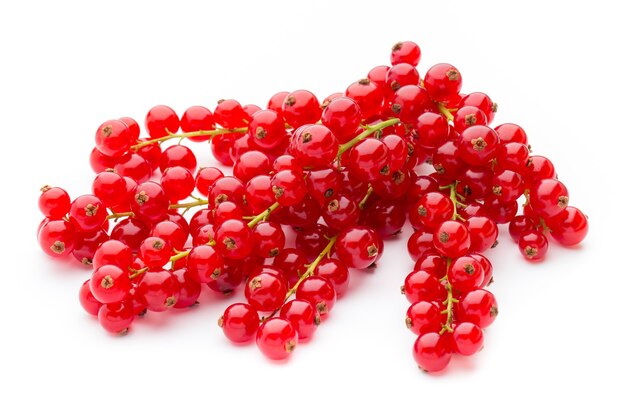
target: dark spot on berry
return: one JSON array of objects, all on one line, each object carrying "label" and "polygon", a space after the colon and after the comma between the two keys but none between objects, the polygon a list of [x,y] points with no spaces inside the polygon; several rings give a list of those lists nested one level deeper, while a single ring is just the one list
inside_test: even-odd
[{"label": "dark spot on berry", "polygon": [[463,267],[463,268],[466,273],[471,275],[475,273],[475,269],[473,265],[469,264],[465,264]]},{"label": "dark spot on berry", "polygon": [[467,114],[464,119],[467,126],[472,126],[477,123],[477,118],[475,114]]},{"label": "dark spot on berry", "polygon": [[405,324],[408,329],[411,329],[413,326],[412,320],[407,316],[405,319]]},{"label": "dark spot on berry", "polygon": [[289,353],[290,353],[295,349],[296,345],[296,344],[295,340],[290,340],[285,343],[285,351]]},{"label": "dark spot on berry", "polygon": [[282,197],[284,193],[284,189],[282,187],[278,186],[274,186],[273,185],[272,190],[276,198],[278,198]]},{"label": "dark spot on berry", "polygon": [[422,205],[421,204],[418,208],[418,215],[422,217],[425,217],[427,214],[427,209]]},{"label": "dark spot on berry", "polygon": [[358,82],[358,84],[363,85],[369,85],[371,81],[369,79],[365,78],[364,79],[360,79]]},{"label": "dark spot on berry", "polygon": [[224,317],[223,315],[218,318],[217,323],[219,327],[223,327],[224,325]]},{"label": "dark spot on berry", "polygon": [[312,134],[309,132],[305,132],[302,136],[302,143],[307,143],[311,141],[312,139]]},{"label": "dark spot on berry", "polygon": [[135,195],[135,200],[139,206],[141,206],[146,202],[149,200],[149,196],[147,195],[145,191],[140,191],[139,193]]},{"label": "dark spot on berry", "polygon": [[558,201],[558,207],[562,209],[566,208],[568,204],[569,199],[568,196],[559,196]]},{"label": "dark spot on berry", "polygon": [[395,52],[401,49],[403,44],[402,42],[399,42],[394,45],[393,44],[392,51],[393,52]]},{"label": "dark spot on berry", "polygon": [[459,79],[460,74],[459,73],[455,68],[450,68],[446,73],[447,78],[451,81],[455,81]]},{"label": "dark spot on berry", "polygon": [[323,301],[316,305],[316,308],[320,315],[322,315],[328,313],[328,309],[327,304]]},{"label": "dark spot on berry", "polygon": [[390,86],[393,91],[397,91],[401,86],[401,84],[397,81],[395,80],[391,82]]},{"label": "dark spot on berry", "polygon": [[391,106],[391,110],[396,114],[399,114],[402,108],[401,104],[395,103]]},{"label": "dark spot on berry", "polygon": [[289,95],[285,100],[285,105],[289,106],[293,106],[296,102],[295,96],[291,95]]},{"label": "dark spot on berry", "polygon": [[112,126],[111,125],[107,125],[103,127],[101,131],[102,132],[102,136],[106,138],[110,137],[113,132]]},{"label": "dark spot on berry", "polygon": [[337,210],[339,208],[339,204],[338,200],[334,199],[335,200],[332,200],[328,203],[327,208],[329,212],[333,212]]},{"label": "dark spot on berry", "polygon": [[110,275],[106,275],[108,276],[103,277],[100,284],[102,288],[107,289],[111,288],[112,287],[114,282],[112,277]]},{"label": "dark spot on berry", "polygon": [[374,245],[370,245],[367,249],[368,257],[374,257],[378,255],[378,248]]},{"label": "dark spot on berry", "polygon": [[173,307],[176,303],[177,301],[176,297],[172,296],[171,296],[166,299],[165,304],[166,307],[169,308]]},{"label": "dark spot on berry", "polygon": [[236,241],[232,238],[228,237],[223,240],[223,244],[224,244],[227,250],[232,250],[237,248]]},{"label": "dark spot on berry", "polygon": [[447,232],[443,231],[444,232],[440,232],[439,237],[439,241],[443,243],[447,243],[449,240],[449,235]]},{"label": "dark spot on berry", "polygon": [[98,208],[98,206],[92,204],[88,204],[85,208],[85,214],[89,217],[95,216],[97,212]]},{"label": "dark spot on berry", "polygon": [[267,134],[266,130],[261,127],[257,127],[255,134],[256,138],[259,139],[263,139],[265,138]]},{"label": "dark spot on berry", "polygon": [[55,241],[50,247],[50,250],[55,253],[58,254],[62,254],[65,250],[65,246],[64,242],[59,241]]},{"label": "dark spot on berry", "polygon": [[155,240],[152,246],[153,246],[153,248],[157,250],[161,250],[164,246],[164,242],[161,240]]},{"label": "dark spot on berry", "polygon": [[487,142],[481,137],[477,137],[479,138],[472,139],[470,143],[471,143],[472,147],[475,151],[482,151],[487,146]]}]

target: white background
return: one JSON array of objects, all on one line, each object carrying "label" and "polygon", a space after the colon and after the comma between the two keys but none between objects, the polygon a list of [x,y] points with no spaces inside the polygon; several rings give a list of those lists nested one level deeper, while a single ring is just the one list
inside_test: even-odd
[{"label": "white background", "polygon": [[[519,2],[350,2],[328,1],[268,2],[74,2],[2,2],[0,13],[1,228],[0,367],[0,415],[215,415],[390,415],[564,415],[623,415],[624,361],[624,298],[625,294],[623,188],[624,129],[624,22],[606,2],[542,2],[538,8]],[[208,296],[197,309],[181,314],[151,314],[123,338],[109,336],[78,306],[77,289],[90,273],[75,263],[53,262],[40,252],[35,239],[38,189],[42,184],[63,185],[75,196],[89,191],[92,177],[87,158],[97,126],[106,119],[128,115],[140,120],[154,104],[169,104],[180,112],[192,104],[212,106],[222,97],[263,105],[274,92],[307,88],[322,98],[365,76],[372,66],[388,63],[389,48],[398,40],[415,40],[422,48],[421,74],[435,62],[452,62],[462,71],[466,92],[485,91],[500,104],[495,123],[514,121],[526,128],[535,153],[550,156],[570,191],[571,203],[588,213],[592,230],[583,245],[575,250],[552,247],[545,263],[527,264],[505,234],[499,246],[488,254],[495,267],[495,283],[491,288],[499,300],[501,316],[487,331],[485,349],[470,360],[454,359],[447,373],[433,377],[419,372],[410,353],[414,338],[402,323],[408,303],[397,291],[411,265],[405,246],[408,230],[388,245],[376,273],[352,274],[353,286],[309,344],[299,346],[288,364],[269,363],[253,345],[241,348],[230,345],[214,322],[230,301]],[[199,148],[201,165],[212,164],[208,148]]]}]

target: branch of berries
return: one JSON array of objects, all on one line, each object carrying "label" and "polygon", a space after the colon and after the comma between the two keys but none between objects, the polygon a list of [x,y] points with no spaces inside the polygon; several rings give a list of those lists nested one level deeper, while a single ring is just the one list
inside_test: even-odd
[{"label": "branch of berries", "polygon": [[[228,338],[238,343],[256,339],[261,351],[273,359],[288,357],[299,339],[307,339],[349,284],[348,268],[367,268],[382,255],[382,240],[400,232],[407,216],[415,230],[408,243],[409,253],[416,262],[415,270],[405,279],[404,292],[411,303],[405,324],[418,335],[413,354],[423,370],[436,371],[446,367],[453,352],[470,355],[482,347],[482,329],[492,322],[498,309],[492,294],[483,288],[491,282],[491,264],[481,253],[496,244],[499,223],[509,223],[509,231],[527,260],[544,259],[550,235],[563,245],[576,245],[587,232],[587,218],[569,203],[568,191],[556,178],[554,167],[546,157],[530,156],[526,135],[521,127],[509,123],[490,129],[497,107],[485,93],[461,94],[462,74],[450,64],[435,64],[422,79],[416,69],[422,52],[414,42],[401,42],[392,47],[391,66],[377,66],[343,93],[332,94],[321,103],[307,90],[274,94],[265,109],[222,99],[213,112],[202,106],[189,107],[180,119],[171,107],[155,106],[144,119],[148,137],[140,138],[139,124],[129,117],[107,121],[98,128],[90,162],[96,174],[92,193],[71,201],[64,189],[45,187],[38,203],[45,217],[37,234],[43,251],[52,256],[73,256],[94,268],[93,276],[80,289],[80,302],[109,332],[125,332],[139,313],[194,306],[204,287],[229,295],[244,281],[247,303],[235,303],[227,309],[219,322]],[[233,166],[233,177],[214,167],[198,169],[194,152],[180,143],[162,149],[162,144],[175,139],[210,143],[213,154],[220,163]],[[296,233],[296,248],[285,248],[285,227],[291,227]],[[517,216],[519,198],[525,198],[523,215]],[[183,215],[196,209],[189,221]],[[117,222],[109,233],[109,219]],[[270,314],[260,319],[259,311]]]}]

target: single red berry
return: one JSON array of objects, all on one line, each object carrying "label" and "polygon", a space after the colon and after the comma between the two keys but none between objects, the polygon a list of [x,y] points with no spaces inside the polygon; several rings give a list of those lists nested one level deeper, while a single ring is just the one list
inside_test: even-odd
[{"label": "single red berry", "polygon": [[433,236],[430,232],[422,230],[417,230],[410,236],[407,242],[407,248],[411,259],[417,262],[425,257],[425,256],[436,253],[435,249],[433,245]]},{"label": "single red berry", "polygon": [[300,203],[306,195],[306,185],[302,176],[290,170],[283,170],[274,174],[271,179],[271,188],[277,202],[282,206],[292,206]]},{"label": "single red berry", "polygon": [[289,153],[299,160],[302,166],[314,168],[327,168],[335,158],[338,151],[338,141],[329,128],[323,125],[308,124],[302,126],[293,133],[289,146]]},{"label": "single red berry", "polygon": [[482,349],[483,345],[484,337],[482,329],[474,323],[468,322],[461,322],[456,325],[452,334],[454,345],[454,351],[462,355],[469,356],[474,354]]},{"label": "single red berry", "polygon": [[294,299],[286,303],[280,310],[280,317],[289,321],[297,332],[299,342],[309,340],[317,328],[321,321],[320,314],[312,303],[306,300]]},{"label": "single red berry", "polygon": [[109,157],[115,158],[119,157],[128,152],[131,144],[131,133],[127,125],[123,122],[119,120],[109,120],[100,125],[95,135],[96,149],[102,154]]},{"label": "single red berry", "polygon": [[145,119],[145,124],[146,130],[151,138],[158,138],[166,136],[170,134],[174,134],[178,131],[180,124],[179,118],[173,109],[164,105],[157,105],[148,112]]},{"label": "single red berry", "polygon": [[338,235],[335,247],[338,258],[350,268],[363,269],[372,265],[383,252],[383,242],[379,235],[371,229],[365,227],[358,226],[345,230]]},{"label": "single red berry", "polygon": [[492,247],[496,244],[498,235],[498,228],[496,223],[488,217],[480,216],[475,216],[467,219],[466,225],[470,235],[471,244],[470,249],[471,252],[483,252]]},{"label": "single red berry", "polygon": [[449,219],[453,216],[454,208],[453,203],[451,199],[439,192],[428,192],[421,197],[418,201],[409,207],[409,220],[414,228],[419,228],[420,224],[427,228],[432,230],[444,221]]},{"label": "single red berry", "polygon": [[102,228],[106,220],[107,214],[106,207],[99,198],[93,195],[84,195],[75,199],[71,204],[69,212],[69,216],[70,220],[77,230],[85,232],[93,231]]},{"label": "single red berry", "polygon": [[489,127],[480,125],[476,125],[466,129],[460,134],[459,143],[460,157],[468,164],[474,166],[484,166],[492,159],[496,157],[496,153],[498,149],[499,139],[497,133]]},{"label": "single red berry", "polygon": [[246,223],[241,220],[234,219],[230,219],[221,224],[217,229],[215,237],[216,243],[216,249],[225,257],[231,259],[242,259],[251,254],[254,247],[254,242],[252,232]]},{"label": "single red berry", "polygon": [[414,66],[406,63],[399,63],[394,65],[387,71],[385,83],[389,92],[394,92],[406,85],[418,85],[420,80],[418,72]]},{"label": "single red berry", "polygon": [[418,45],[411,41],[405,41],[396,43],[392,48],[391,57],[391,64],[394,65],[400,63],[406,63],[413,66],[417,66],[419,64],[421,57],[421,51]]},{"label": "single red berry", "polygon": [[91,315],[98,316],[98,312],[102,305],[93,295],[90,288],[90,279],[87,279],[81,286],[79,290],[79,301],[84,310]]},{"label": "single red berry", "polygon": [[243,211],[241,207],[234,203],[230,201],[224,201],[218,205],[212,210],[213,216],[213,222],[215,227],[221,225],[224,221],[232,219],[236,219],[241,220],[243,217]]},{"label": "single red berry", "polygon": [[179,224],[170,220],[164,220],[154,225],[150,233],[151,236],[160,238],[169,243],[172,248],[177,250],[182,251],[186,243],[189,233]]},{"label": "single red berry", "polygon": [[527,165],[529,160],[529,152],[530,154],[529,147],[523,144],[514,142],[504,143],[501,142],[500,146],[496,155],[496,160],[497,166],[503,169],[508,169],[520,173],[525,173],[527,169]]},{"label": "single red berry", "polygon": [[389,157],[389,151],[385,144],[377,139],[369,138],[360,142],[350,149],[346,164],[352,175],[358,178],[369,182],[390,174]]},{"label": "single red berry", "polygon": [[336,230],[343,230],[356,225],[361,214],[358,203],[354,200],[345,195],[341,194],[327,201],[322,208],[322,215],[327,225]]},{"label": "single red berry", "polygon": [[110,207],[114,207],[123,203],[127,200],[126,187],[126,180],[116,172],[107,170],[98,174],[92,184],[92,191],[94,195],[100,199],[105,206]]},{"label": "single red berry", "polygon": [[44,217],[56,220],[61,219],[69,213],[71,203],[69,195],[65,190],[59,187],[51,187],[46,185],[41,188],[41,194],[38,201],[39,208]]},{"label": "single red berry", "polygon": [[495,319],[498,313],[498,305],[492,293],[484,289],[476,289],[464,295],[460,300],[458,304],[458,319],[461,321],[468,321],[482,328],[488,327]]},{"label": "single red berry", "polygon": [[361,112],[357,103],[353,100],[347,97],[340,97],[331,101],[324,109],[321,116],[321,121],[334,135],[340,143],[344,143],[356,136],[358,130],[362,119]]},{"label": "single red berry", "polygon": [[244,183],[246,183],[255,176],[269,174],[272,168],[272,167],[269,157],[263,152],[255,150],[251,150],[242,154],[235,162],[233,169],[233,175],[239,179]]},{"label": "single red berry", "polygon": [[186,168],[178,166],[166,168],[162,175],[161,182],[162,187],[170,202],[175,203],[190,196],[195,187],[195,180],[192,173]]},{"label": "single red berry", "polygon": [[460,93],[462,84],[462,78],[459,70],[455,67],[449,64],[441,63],[443,64],[436,64],[427,71],[424,77],[424,87],[428,92],[433,100],[439,102],[446,103],[455,97]]},{"label": "single red berry", "polygon": [[555,179],[541,179],[530,188],[529,199],[533,209],[536,214],[542,217],[548,218],[553,217],[565,210],[569,202],[569,196],[568,191],[563,183]]},{"label": "single red berry", "polygon": [[312,275],[302,281],[298,287],[296,293],[296,298],[308,301],[313,304],[321,316],[328,314],[334,305],[337,297],[335,289],[331,281],[318,276]]},{"label": "single red berry", "polygon": [[221,255],[212,246],[204,245],[196,246],[192,249],[187,257],[187,267],[190,278],[191,278],[201,283],[209,283],[218,278],[222,272],[224,265],[224,261]]},{"label": "single red berry", "polygon": [[90,166],[95,173],[99,173],[109,168],[113,168],[116,163],[116,158],[108,156],[99,151],[97,147],[94,147],[90,153],[89,160]]},{"label": "single red berry", "polygon": [[533,219],[527,216],[523,215],[519,215],[514,217],[509,224],[509,233],[511,237],[515,243],[519,242],[521,235],[534,229],[537,227]]},{"label": "single red berry", "polygon": [[198,170],[196,174],[195,180],[195,184],[196,188],[201,195],[207,196],[212,185],[220,178],[224,177],[222,171],[217,168],[213,167],[203,167]]},{"label": "single red berry", "polygon": [[116,334],[122,335],[126,334],[136,315],[131,300],[125,300],[119,303],[107,304],[102,305],[98,312],[98,321],[103,328],[109,332]]},{"label": "single red berry", "polygon": [[426,372],[436,372],[441,371],[446,368],[452,357],[450,344],[446,334],[441,335],[437,332],[429,332],[419,336],[416,341],[413,348],[413,356],[419,367]]},{"label": "single red berry", "polygon": [[155,223],[162,220],[166,217],[169,206],[169,201],[162,187],[159,183],[149,181],[138,185],[134,191],[134,195],[131,201],[131,210],[140,218],[146,219],[149,223]]},{"label": "single red berry", "polygon": [[297,345],[298,339],[297,333],[291,322],[282,318],[273,318],[266,321],[259,327],[256,338],[257,345],[263,354],[270,359],[275,360],[283,360],[288,358]]},{"label": "single red berry", "polygon": [[234,303],[226,308],[223,315],[218,320],[218,324],[222,329],[226,337],[234,343],[246,343],[252,340],[255,336],[260,325],[258,313],[256,309],[249,304],[239,303]]},{"label": "single red berry", "polygon": [[38,233],[38,239],[41,249],[48,255],[54,257],[60,257],[69,255],[73,251],[76,234],[74,226],[71,223],[64,220],[50,220],[43,224]]},{"label": "single red berry", "polygon": [[548,219],[547,223],[550,229],[550,235],[560,244],[564,246],[574,246],[580,243],[584,239],[588,232],[588,221],[586,216],[577,208],[569,206],[555,217]]},{"label": "single red berry", "polygon": [[384,99],[384,92],[382,86],[366,78],[350,84],[345,93],[346,97],[350,98],[356,102],[359,107],[363,118],[367,120],[374,116],[379,115],[382,111]]},{"label": "single red berry", "polygon": [[161,155],[159,163],[159,167],[162,173],[163,172],[170,167],[178,166],[186,168],[191,172],[195,172],[197,165],[197,161],[195,156],[191,149],[182,145],[173,145],[164,150]]},{"label": "single red berry", "polygon": [[474,92],[466,95],[461,100],[457,107],[461,108],[467,106],[473,106],[479,108],[487,117],[488,124],[492,122],[495,116],[497,109],[497,104],[490,99],[486,94],[478,92]]},{"label": "single red berry", "polygon": [[406,124],[415,124],[419,116],[426,111],[433,110],[433,104],[427,91],[423,87],[412,85],[407,85],[398,89],[392,99],[390,105],[390,109],[392,114]]},{"label": "single red berry", "polygon": [[90,289],[95,299],[104,304],[120,302],[128,297],[131,287],[131,282],[128,273],[119,267],[114,265],[104,265],[95,270],[90,281]]},{"label": "single red berry", "polygon": [[487,117],[483,111],[476,107],[472,106],[466,106],[457,110],[454,114],[454,118],[453,122],[454,128],[459,134],[468,128],[475,125],[487,125]]},{"label": "single red berry", "polygon": [[[447,271],[447,262],[445,258],[440,256],[436,254],[430,254],[425,256],[421,259],[417,261],[414,267],[414,271],[418,271],[422,270],[440,279],[446,275]],[[441,291],[441,285],[437,288],[439,295],[444,295]]]},{"label": "single red berry", "polygon": [[226,176],[216,180],[210,189],[208,195],[209,205],[216,206],[225,201],[230,201],[240,206],[243,206],[244,202],[245,187],[239,179],[231,176]]},{"label": "single red berry", "polygon": [[261,110],[255,113],[252,117],[249,126],[250,137],[255,145],[259,148],[264,149],[271,149],[275,148],[281,144],[286,133],[283,119],[276,111],[268,109],[269,110]]},{"label": "single red berry", "polygon": [[249,134],[231,133],[226,133],[213,136],[210,142],[211,150],[212,154],[217,161],[226,166],[232,166],[236,157],[236,145],[241,141],[248,143],[250,139]]},{"label": "single red berry", "polygon": [[143,241],[139,248],[139,256],[143,261],[146,267],[163,267],[169,260],[172,253],[172,247],[168,242],[158,237],[149,237]]},{"label": "single red berry", "polygon": [[187,269],[183,267],[172,271],[173,276],[177,280],[179,289],[178,297],[174,308],[180,309],[190,307],[196,304],[201,292],[201,284],[196,280],[190,277],[190,275]]},{"label": "single red berry", "polygon": [[400,289],[410,303],[415,303],[419,301],[438,301],[442,300],[445,294],[445,290],[439,279],[438,275],[432,272],[424,270],[416,270],[408,274],[405,279],[404,284]]},{"label": "single red berry", "polygon": [[279,255],[285,245],[285,234],[279,224],[274,222],[259,222],[252,230],[254,242],[254,253],[264,258],[271,258]]},{"label": "single red berry", "polygon": [[527,145],[528,141],[526,132],[519,126],[515,124],[511,123],[506,123],[498,126],[494,129],[498,134],[501,143],[516,143],[520,144]]},{"label": "single red berry", "polygon": [[[142,221],[136,218],[128,218],[120,221],[115,225],[111,231],[110,237],[121,242],[129,247],[133,251],[138,251],[140,243],[149,236],[150,230],[149,226]],[[94,259],[94,265],[96,262],[95,257]],[[98,253],[96,252],[96,258]]]},{"label": "single red berry", "polygon": [[113,265],[117,266],[123,270],[127,270],[131,266],[133,259],[133,254],[131,248],[124,243],[113,238],[103,243],[102,243],[95,253],[92,264],[94,269],[98,269],[103,266],[108,265]]},{"label": "single red berry", "polygon": [[419,336],[420,334],[439,331],[441,327],[444,315],[441,314],[440,307],[437,303],[426,301],[419,301],[412,304],[408,309],[405,319],[405,323],[408,329]]},{"label": "single red berry", "polygon": [[349,271],[347,266],[343,262],[338,259],[326,257],[319,262],[313,273],[315,275],[330,281],[334,288],[338,298],[342,296],[347,291],[349,284]]},{"label": "single red berry", "polygon": [[532,230],[526,232],[521,235],[518,244],[519,250],[526,259],[530,261],[539,261],[544,259],[547,253],[549,245],[548,241],[545,235],[539,231]]},{"label": "single red berry", "polygon": [[176,304],[180,290],[180,285],[177,279],[171,271],[155,268],[144,273],[140,276],[138,285],[136,291],[136,296],[147,309],[151,311],[165,311]]},{"label": "single red berry", "polygon": [[278,92],[272,96],[268,102],[267,107],[268,109],[273,110],[278,114],[281,119],[283,119],[283,112],[282,107],[286,97],[291,93],[287,92]]},{"label": "single red berry", "polygon": [[113,169],[120,175],[124,177],[130,177],[138,183],[146,182],[152,174],[153,168],[150,164],[144,157],[137,153],[129,153],[117,159]]},{"label": "single red berry", "polygon": [[80,262],[84,265],[91,266],[96,252],[100,245],[108,241],[109,241],[109,235],[102,229],[85,233],[77,233],[75,237],[74,248],[72,251],[72,255]]},{"label": "single red berry", "polygon": [[137,121],[130,117],[121,117],[119,120],[125,124],[128,128],[130,133],[131,141],[131,142],[136,141],[139,139],[140,133],[140,127]]},{"label": "single red berry", "polygon": [[380,65],[373,68],[368,72],[367,79],[376,83],[379,85],[384,85],[386,80],[386,76],[388,71],[390,67],[386,65]]},{"label": "single red berry", "polygon": [[310,91],[304,90],[297,90],[287,95],[283,102],[282,108],[284,121],[294,128],[297,128],[305,124],[316,123],[320,118],[322,111],[318,99]]},{"label": "single red berry", "polygon": [[247,302],[259,311],[273,311],[279,308],[283,303],[287,290],[285,279],[282,275],[274,274],[266,272],[261,273],[250,276],[245,286],[244,292]]},{"label": "single red berry", "polygon": [[290,287],[297,282],[300,276],[305,272],[307,268],[306,266],[308,262],[306,255],[303,251],[293,248],[287,248],[280,252],[279,255],[274,258],[273,266],[283,271],[285,277]]},{"label": "single red berry", "polygon": [[461,222],[449,220],[442,223],[433,231],[433,244],[436,250],[443,256],[452,258],[456,258],[465,254],[469,251],[471,244],[470,235],[466,226]]},{"label": "single red berry", "polygon": [[[180,121],[180,127],[183,132],[193,132],[203,130],[203,131],[215,129],[215,120],[211,111],[205,107],[201,106],[192,106],[185,111]],[[188,136],[188,139],[194,142],[200,142],[209,140],[211,137],[207,135],[201,135],[197,136]]]},{"label": "single red berry", "polygon": [[448,270],[448,281],[454,289],[463,293],[468,292],[478,287],[482,284],[484,277],[484,272],[481,263],[475,258],[468,256],[462,256],[453,260]]}]

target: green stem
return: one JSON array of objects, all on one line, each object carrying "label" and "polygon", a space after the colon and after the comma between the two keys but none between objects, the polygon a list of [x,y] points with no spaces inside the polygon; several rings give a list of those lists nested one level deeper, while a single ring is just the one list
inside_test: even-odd
[{"label": "green stem", "polygon": [[267,209],[251,219],[248,224],[248,228],[252,228],[261,221],[265,221],[273,211],[280,207],[280,203],[276,202],[269,207]]},{"label": "green stem", "polygon": [[456,220],[467,221],[463,217],[458,214],[457,209],[457,205],[464,205],[458,201],[458,196],[456,190],[458,183],[456,180],[454,183],[453,183],[449,186],[450,190],[450,192],[449,196],[453,203],[453,213],[452,220]]},{"label": "green stem", "polygon": [[454,120],[454,116],[450,111],[450,110],[446,108],[443,104],[439,103],[437,103],[438,108],[440,112],[441,113],[446,117],[449,122],[451,122]]},{"label": "green stem", "polygon": [[337,158],[341,156],[345,152],[362,140],[368,137],[373,133],[377,131],[396,124],[400,123],[400,119],[396,118],[392,118],[387,120],[370,126],[360,134],[351,140],[340,146],[337,154]]},{"label": "green stem", "polygon": [[[442,326],[440,333],[441,334],[445,333],[446,331],[451,332],[453,331],[452,325],[453,317],[453,304],[459,301],[453,297],[453,290],[451,284],[449,283],[447,275],[440,279],[440,282],[445,282],[445,287],[447,292],[447,296],[443,303],[447,308],[440,313],[446,315],[446,322]],[[451,258],[447,258],[447,265],[446,270],[448,270],[452,261]]]},{"label": "green stem", "polygon": [[171,204],[168,209],[178,209],[182,208],[187,209],[197,206],[203,205],[207,205],[208,204],[208,200],[204,199],[195,199],[195,201],[192,201],[187,203],[175,204]]},{"label": "green stem", "polygon": [[135,214],[132,212],[122,212],[118,213],[113,213],[107,216],[106,218],[107,220],[116,219],[124,217],[134,217]]},{"label": "green stem", "polygon": [[373,192],[374,191],[372,186],[370,185],[369,184],[367,192],[363,198],[359,203],[359,205],[358,203],[359,209],[363,210],[369,198]]},{"label": "green stem", "polygon": [[186,138],[200,136],[209,136],[212,138],[217,135],[233,133],[244,133],[248,131],[248,127],[229,129],[221,128],[210,130],[200,130],[191,132],[187,132],[176,134],[169,134],[165,136],[158,138],[139,143],[130,147],[132,151],[136,151],[141,148],[147,146],[167,141],[168,140],[177,138],[181,139]]},{"label": "green stem", "polygon": [[330,238],[328,243],[318,256],[312,263],[308,265],[307,270],[302,274],[298,280],[294,285],[287,293],[285,297],[285,302],[296,292],[300,284],[307,278],[313,274],[315,270],[318,265],[330,252],[336,241],[338,236],[333,236],[335,237]]}]

